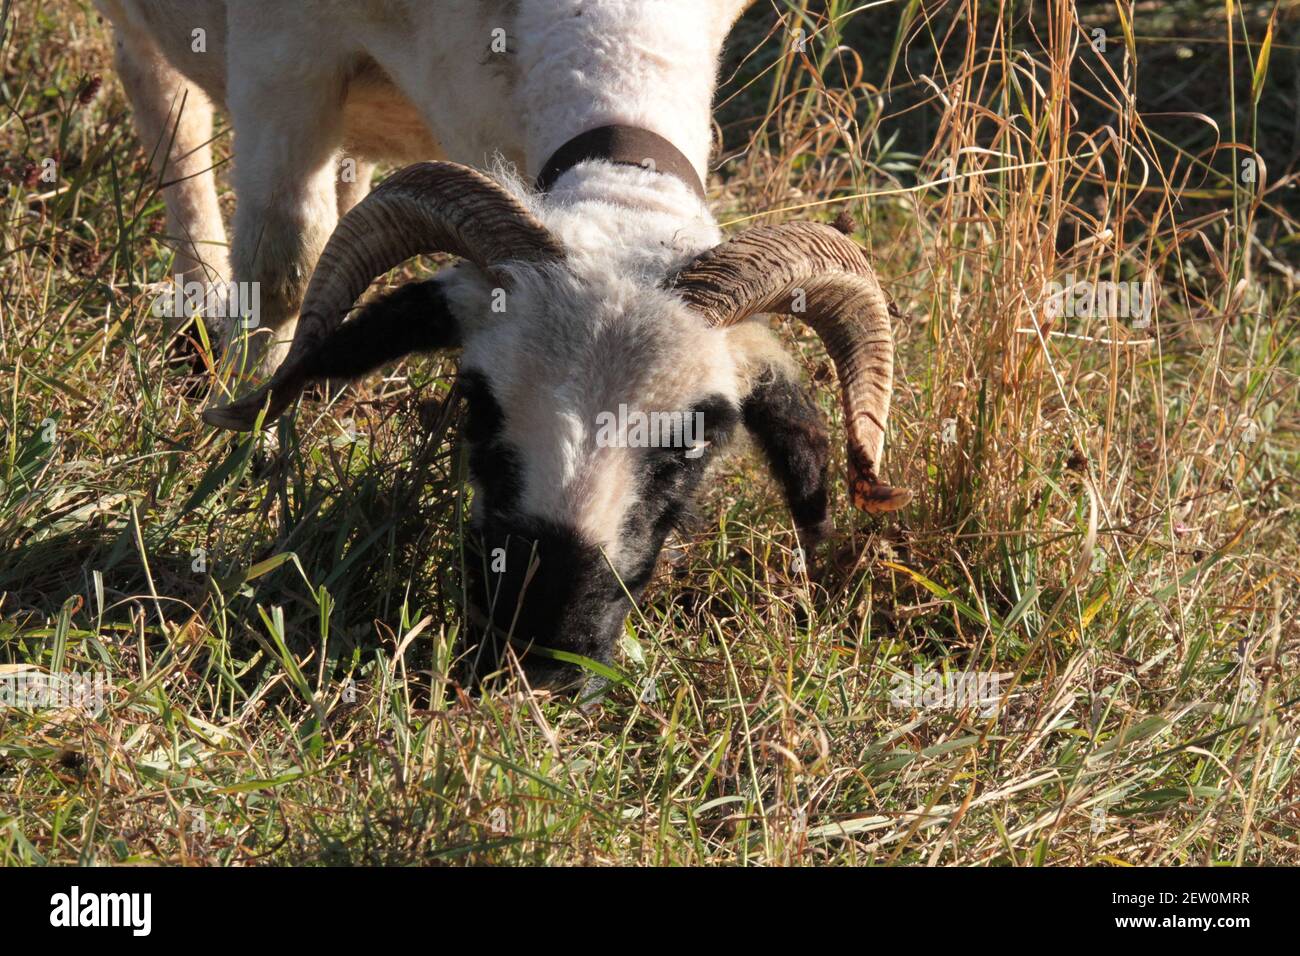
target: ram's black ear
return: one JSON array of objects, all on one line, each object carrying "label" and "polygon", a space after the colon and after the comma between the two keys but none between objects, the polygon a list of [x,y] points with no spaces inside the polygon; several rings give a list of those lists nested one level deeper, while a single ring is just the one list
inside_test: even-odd
[{"label": "ram's black ear", "polygon": [[[411,353],[454,347],[460,343],[460,328],[439,279],[434,279],[406,285],[361,308],[354,316],[321,336],[321,329],[333,324],[324,322],[319,314],[304,312],[292,352],[268,382],[230,405],[209,407],[203,414],[203,419],[214,426],[241,431],[251,430],[263,414],[268,422],[280,416],[311,383],[329,380],[341,383],[361,376]],[[318,331],[306,335],[302,330],[314,328]],[[306,324],[309,317],[315,320],[314,325]]]},{"label": "ram's black ear", "polygon": [[828,477],[830,442],[822,415],[807,391],[784,369],[770,368],[761,376],[741,406],[744,423],[762,449],[773,472],[782,485],[804,549],[809,553],[831,530],[828,508]]},{"label": "ram's black ear", "polygon": [[324,339],[310,358],[308,374],[315,379],[349,379],[359,377],[414,352],[432,351],[456,347],[460,344],[460,328],[443,290],[441,279],[431,279],[405,285],[364,306]]}]

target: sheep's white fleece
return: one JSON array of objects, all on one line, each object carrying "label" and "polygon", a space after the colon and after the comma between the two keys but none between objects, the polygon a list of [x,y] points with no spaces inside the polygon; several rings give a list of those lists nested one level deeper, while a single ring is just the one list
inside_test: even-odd
[{"label": "sheep's white fleece", "polygon": [[[558,145],[594,126],[617,122],[643,127],[674,141],[704,177],[709,154],[711,101],[720,50],[729,28],[750,0],[296,0],[290,4],[251,0],[95,0],[117,29],[119,72],[143,77],[131,94],[142,135],[164,145],[179,103],[210,118],[213,105],[231,112],[236,139],[234,180],[238,201],[231,257],[235,280],[261,283],[263,324],[283,339],[289,337],[307,279],[336,219],[338,203],[355,201],[359,189],[339,197],[338,161],[345,153],[360,162],[446,158],[482,169],[500,155],[533,178]],[[209,175],[170,189],[173,238],[216,250],[225,238]],[[202,152],[204,122],[185,124],[172,146],[172,162]],[[224,272],[224,255],[213,255],[212,272]],[[618,202],[617,186],[606,195]]]},{"label": "sheep's white fleece", "polygon": [[[568,254],[564,269],[516,270],[506,316],[493,311],[487,281],[472,268],[459,268],[447,281],[450,299],[465,325],[463,366],[487,375],[505,414],[506,438],[523,453],[525,511],[580,530],[618,561],[620,526],[637,497],[637,450],[597,448],[593,431],[598,414],[623,404],[644,409],[684,410],[708,395],[740,400],[757,369],[786,361],[768,333],[752,323],[727,331],[711,330],[659,286],[665,274],[722,238],[708,209],[683,182],[643,170],[589,161],[567,172],[543,198],[525,187],[560,145],[589,128],[616,123],[649,129],[675,144],[706,180],[711,140],[711,107],[720,50],[731,25],[750,0],[298,0],[288,4],[257,0],[95,0],[117,28],[120,63],[151,63],[150,95],[131,94],[136,106],[155,104],[140,129],[163,130],[182,97],[194,97],[190,109],[226,108],[234,119],[237,210],[231,260],[236,280],[261,282],[264,325],[288,339],[307,278],[337,218],[337,164],[342,155],[389,161],[443,158],[482,168],[492,167],[564,243]],[[170,205],[174,233],[216,243],[223,234],[209,175],[190,181],[199,193]],[[184,135],[173,144],[172,163],[202,147]]]}]

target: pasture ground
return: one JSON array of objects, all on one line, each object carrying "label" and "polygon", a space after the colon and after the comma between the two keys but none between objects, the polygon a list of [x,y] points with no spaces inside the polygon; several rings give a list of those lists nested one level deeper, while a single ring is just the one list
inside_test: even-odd
[{"label": "pasture ground", "polygon": [[[734,32],[718,102],[724,148],[713,201],[728,225],[852,212],[898,306],[898,381],[885,470],[916,502],[889,522],[854,515],[837,485],[837,532],[816,583],[797,572],[792,530],[776,489],[752,454],[723,466],[626,635],[615,684],[592,706],[512,692],[470,700],[446,680],[460,613],[464,460],[455,435],[451,359],[410,361],[328,405],[305,401],[269,444],[207,429],[198,416],[211,379],[174,361],[150,304],[170,265],[160,202],[111,65],[109,33],[86,0],[6,0],[0,86],[0,674],[101,674],[107,682],[102,712],[0,710],[0,863],[1051,864],[1278,864],[1300,859],[1297,429],[1300,123],[1300,5],[1224,3],[1018,4],[761,0]],[[1069,277],[1152,289],[1150,317],[1047,315],[1047,289]],[[906,691],[909,676],[1000,676],[989,708]],[[838,431],[835,387],[814,339],[787,331]],[[223,183],[232,140],[224,126],[216,139]]]}]

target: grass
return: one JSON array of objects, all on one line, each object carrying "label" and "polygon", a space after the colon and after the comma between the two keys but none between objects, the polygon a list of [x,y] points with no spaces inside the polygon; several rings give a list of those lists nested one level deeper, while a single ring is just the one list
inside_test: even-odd
[{"label": "grass", "polygon": [[[724,465],[625,635],[619,681],[590,706],[513,691],[471,700],[446,678],[459,620],[464,468],[448,361],[410,362],[329,406],[305,402],[271,442],[210,431],[198,418],[208,380],[172,363],[149,289],[170,270],[159,199],[111,67],[107,33],[85,1],[35,0],[9,7],[0,65],[0,670],[105,675],[104,710],[0,710],[0,860],[5,863],[904,864],[1294,864],[1300,849],[1297,488],[1300,346],[1297,340],[1298,6],[1195,3],[759,2],[734,32],[718,102],[724,144],[714,206],[728,225],[852,211],[905,320],[896,326],[899,374],[885,474],[917,498],[896,520],[864,521],[840,496],[824,576],[814,584],[792,567],[794,537],[774,486],[751,455]],[[1065,278],[1149,282],[1159,295],[1147,328],[1123,318],[1047,317],[1044,288]],[[1004,674],[992,712],[897,700],[900,674]],[[790,332],[833,422],[838,417],[823,355],[804,333]]]}]

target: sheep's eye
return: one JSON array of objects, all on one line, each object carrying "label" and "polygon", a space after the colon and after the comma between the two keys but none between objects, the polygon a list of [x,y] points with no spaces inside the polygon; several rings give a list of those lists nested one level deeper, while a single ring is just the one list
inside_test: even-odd
[{"label": "sheep's eye", "polygon": [[721,396],[714,396],[695,405],[688,414],[693,427],[688,444],[672,447],[651,449],[648,470],[648,480],[654,488],[665,488],[699,477],[716,451],[726,445],[739,419],[736,409]]}]

